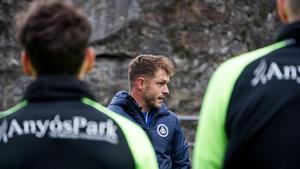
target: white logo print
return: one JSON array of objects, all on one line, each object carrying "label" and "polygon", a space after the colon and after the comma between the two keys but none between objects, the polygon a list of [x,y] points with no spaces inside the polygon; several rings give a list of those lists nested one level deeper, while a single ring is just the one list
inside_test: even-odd
[{"label": "white logo print", "polygon": [[79,139],[86,140],[105,141],[114,144],[118,144],[118,136],[116,132],[117,128],[114,124],[112,120],[103,121],[99,122],[93,121],[89,121],[84,117],[76,116],[71,119],[61,120],[59,115],[57,115],[51,120],[31,120],[17,121],[16,119],[12,119],[9,123],[5,118],[0,126],[0,142],[7,143],[11,139],[18,136],[25,135],[33,135],[37,138],[45,137],[46,133],[48,133],[48,137],[52,138],[63,139]]},{"label": "white logo print", "polygon": [[168,135],[168,127],[164,124],[159,124],[157,128],[157,132],[159,136],[163,137],[167,137]]},{"label": "white logo print", "polygon": [[275,62],[267,63],[266,60],[262,60],[254,71],[253,74],[254,74],[254,78],[251,80],[251,84],[252,86],[256,86],[260,83],[263,85],[272,80],[292,80],[298,82],[296,83],[300,83],[300,65],[284,65],[280,66]]},{"label": "white logo print", "polygon": [[5,142],[7,142],[7,136],[6,132],[7,128],[7,122],[5,119],[0,126],[0,141],[3,140]]}]

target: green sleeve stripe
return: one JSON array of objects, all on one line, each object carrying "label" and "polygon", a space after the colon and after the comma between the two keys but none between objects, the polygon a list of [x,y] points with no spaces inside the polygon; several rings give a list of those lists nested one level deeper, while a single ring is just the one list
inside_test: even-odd
[{"label": "green sleeve stripe", "polygon": [[27,101],[25,100],[23,101],[11,108],[3,112],[0,112],[0,118],[6,117],[7,116],[17,111],[23,107],[27,105]]},{"label": "green sleeve stripe", "polygon": [[215,72],[209,82],[205,96],[202,105],[200,113],[201,118],[198,125],[195,143],[193,158],[193,169],[218,169],[222,168],[227,142],[227,138],[225,130],[225,123],[228,106],[233,89],[236,82],[239,76],[242,72],[246,66],[255,60],[275,50],[283,47],[287,45],[289,41],[282,41],[266,47],[245,54],[235,58],[230,59],[221,65]]},{"label": "green sleeve stripe", "polygon": [[156,158],[155,153],[152,147],[152,145],[144,131],[138,126],[132,122],[128,119],[106,108],[100,104],[92,100],[87,98],[83,98],[82,101],[83,103],[95,108],[110,117],[117,122],[117,123],[124,132],[123,132],[127,140],[129,146],[133,155],[135,162],[136,169],[158,169],[157,159]]}]

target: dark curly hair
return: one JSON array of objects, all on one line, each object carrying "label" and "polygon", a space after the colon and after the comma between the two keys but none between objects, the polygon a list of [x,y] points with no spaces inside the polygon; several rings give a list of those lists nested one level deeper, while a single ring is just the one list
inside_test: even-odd
[{"label": "dark curly hair", "polygon": [[35,69],[38,75],[55,74],[68,74],[75,75],[78,73],[83,61],[86,49],[88,45],[89,37],[91,33],[91,25],[84,13],[70,1],[66,0],[39,0],[31,3],[28,8],[16,15],[16,26],[17,38],[28,54],[33,66]]}]

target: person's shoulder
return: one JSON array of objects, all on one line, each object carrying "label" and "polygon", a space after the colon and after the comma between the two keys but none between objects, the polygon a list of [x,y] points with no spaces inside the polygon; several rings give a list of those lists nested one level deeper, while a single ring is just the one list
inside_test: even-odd
[{"label": "person's shoulder", "polygon": [[[83,101],[84,103],[93,107],[100,112],[105,115],[109,118],[113,120],[118,124],[121,126],[123,125],[124,126],[128,125],[132,126],[133,130],[137,130],[135,129],[134,129],[136,125],[127,118],[122,115],[121,116],[121,112],[118,112],[111,109],[107,107],[105,107],[99,103],[94,101],[87,98],[84,98]],[[129,130],[130,130],[131,126],[130,128],[125,127],[122,129]]]},{"label": "person's shoulder", "polygon": [[240,68],[242,68],[250,63],[255,60],[265,56],[271,53],[276,50],[286,46],[289,42],[287,41],[280,41],[282,42],[277,42],[261,48],[238,55],[235,56],[227,60],[221,64],[218,68],[216,72],[220,73],[221,74],[225,74],[228,72],[230,72]]},{"label": "person's shoulder", "polygon": [[105,114],[115,122],[119,127],[125,136],[126,139],[129,147],[130,147],[133,157],[134,157],[136,166],[138,166],[137,168],[143,167],[148,168],[157,168],[157,163],[152,145],[148,137],[142,128],[127,118],[121,115],[116,113],[109,109],[96,102],[93,101],[86,98],[82,101],[85,103],[92,106],[101,112]]},{"label": "person's shoulder", "polygon": [[169,116],[172,117],[176,116],[175,113],[170,110],[165,103],[163,103],[160,108],[159,111],[159,112]]},{"label": "person's shoulder", "polygon": [[163,111],[165,115],[166,116],[162,116],[164,117],[164,121],[166,121],[171,122],[175,124],[179,123],[179,121],[178,117],[175,112],[171,111],[164,103],[163,106],[161,109],[161,111]]},{"label": "person's shoulder", "polygon": [[0,113],[0,119],[3,118],[7,117],[8,116],[17,112],[18,111],[22,110],[22,108],[24,108],[28,103],[28,101],[24,100],[22,101],[16,105],[8,109],[1,112]]},{"label": "person's shoulder", "polygon": [[120,91],[116,93],[107,107],[109,109],[119,114],[125,115],[128,114],[128,110],[130,109],[134,109],[135,108],[132,103],[132,100],[130,100],[130,96],[128,92],[126,91]]},{"label": "person's shoulder", "polygon": [[178,120],[178,117],[175,112],[172,111],[168,109],[169,115],[169,117],[173,119]]},{"label": "person's shoulder", "polygon": [[119,105],[111,105],[107,106],[107,108],[116,113],[121,114],[126,113],[123,107]]}]

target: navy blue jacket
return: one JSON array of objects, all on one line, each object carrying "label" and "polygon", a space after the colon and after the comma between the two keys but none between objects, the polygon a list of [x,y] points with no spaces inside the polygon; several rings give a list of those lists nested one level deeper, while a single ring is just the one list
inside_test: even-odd
[{"label": "navy blue jacket", "polygon": [[175,114],[168,109],[166,105],[163,104],[160,109],[156,109],[152,108],[149,113],[149,115],[151,118],[150,124],[147,126],[144,115],[142,114],[141,109],[136,102],[133,97],[130,96],[128,92],[124,91],[119,91],[113,98],[111,102],[108,107],[110,109],[130,119],[135,122],[145,130],[151,141],[154,147],[157,156],[160,169],[186,169],[190,168],[189,153],[188,146],[183,133],[178,119]]}]

